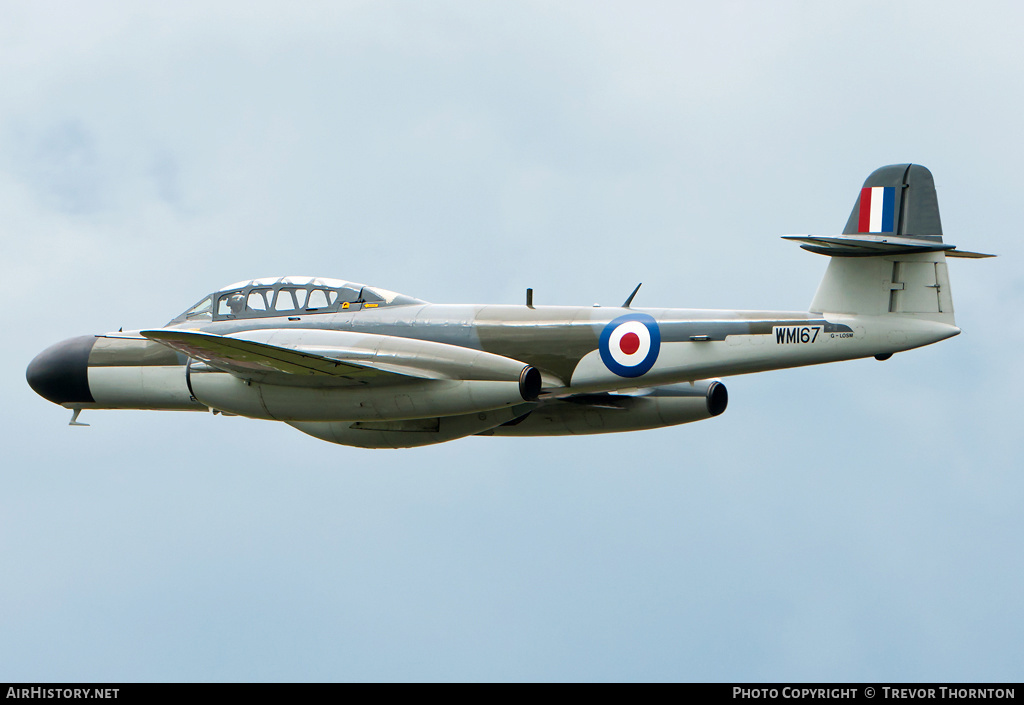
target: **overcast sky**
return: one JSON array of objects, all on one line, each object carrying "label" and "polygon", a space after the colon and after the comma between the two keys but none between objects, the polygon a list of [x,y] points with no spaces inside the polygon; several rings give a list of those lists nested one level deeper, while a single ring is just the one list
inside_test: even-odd
[{"label": "overcast sky", "polygon": [[[1022,434],[1024,277],[1021,273],[1023,12],[1016,3],[869,2],[681,3],[539,2],[70,3],[0,1],[0,270],[5,288],[0,477],[0,681],[267,680],[1020,680],[1024,612]],[[69,428],[70,413],[36,396],[24,382],[25,365],[43,348],[71,336],[161,325],[211,291],[236,280],[291,274],[321,275],[377,285],[434,302],[519,303],[530,286],[539,304],[618,304],[643,280],[635,306],[806,310],[827,261],[778,238],[785,233],[840,233],[864,178],[879,165],[908,161],[927,165],[935,175],[946,242],[1001,257],[949,263],[960,337],[880,363],[868,360],[728,379],[730,406],[724,415],[694,425],[612,436],[523,439],[471,438],[422,449],[368,451],[327,444],[280,424],[194,413],[84,412],[89,428]]]}]

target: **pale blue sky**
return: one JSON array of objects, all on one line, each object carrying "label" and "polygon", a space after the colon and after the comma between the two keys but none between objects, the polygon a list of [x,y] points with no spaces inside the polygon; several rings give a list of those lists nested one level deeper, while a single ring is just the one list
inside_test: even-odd
[{"label": "pale blue sky", "polygon": [[[0,18],[0,268],[6,288],[0,518],[0,681],[255,680],[1019,680],[1024,587],[1020,412],[1023,282],[1020,271],[1022,10],[1012,3],[585,3],[362,2],[149,4],[1,2]],[[881,363],[871,360],[729,379],[730,409],[699,424],[625,435],[537,439],[476,438],[410,451],[365,451],[326,444],[274,423],[187,413],[85,412],[90,428],[68,428],[69,413],[41,399],[24,384],[24,368],[38,351],[68,336],[163,324],[214,288],[253,277],[309,273],[369,283],[436,302],[518,303],[531,285],[539,303],[617,304],[642,280],[636,306],[804,309],[827,262],[777,238],[786,233],[839,233],[864,178],[878,165],[921,162],[935,174],[946,241],[1001,258],[949,265],[961,337]]]}]

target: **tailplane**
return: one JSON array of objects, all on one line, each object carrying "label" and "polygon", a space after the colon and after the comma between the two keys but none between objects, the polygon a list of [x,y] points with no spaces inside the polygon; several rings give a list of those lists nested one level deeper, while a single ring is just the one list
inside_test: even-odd
[{"label": "tailplane", "polygon": [[946,265],[946,256],[980,258],[994,255],[962,251],[944,242],[934,182],[929,170],[920,165],[900,164],[880,167],[868,177],[859,193],[842,235],[832,236],[792,235],[784,238],[800,242],[803,249],[832,257],[826,273],[812,302],[810,311],[869,315],[896,314],[925,318],[953,325],[953,307]]}]

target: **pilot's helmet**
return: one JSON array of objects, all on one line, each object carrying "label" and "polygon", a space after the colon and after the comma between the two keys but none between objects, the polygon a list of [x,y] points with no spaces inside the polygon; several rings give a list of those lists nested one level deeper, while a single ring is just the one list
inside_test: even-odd
[{"label": "pilot's helmet", "polygon": [[245,298],[240,294],[233,294],[228,299],[228,306],[233,314],[237,314],[243,311],[245,306]]}]

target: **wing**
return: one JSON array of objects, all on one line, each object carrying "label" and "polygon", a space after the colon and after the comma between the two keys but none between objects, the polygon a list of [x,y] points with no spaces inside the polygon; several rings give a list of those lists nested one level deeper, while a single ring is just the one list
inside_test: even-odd
[{"label": "wing", "polygon": [[251,381],[281,385],[312,386],[378,385],[407,383],[428,380],[521,381],[529,377],[539,393],[540,375],[533,368],[520,361],[478,350],[442,343],[385,335],[313,329],[258,329],[224,336],[176,329],[160,329],[139,332],[146,338],[159,342],[217,369]]},{"label": "wing", "polygon": [[161,343],[223,371],[248,379],[257,379],[264,382],[295,383],[304,377],[318,377],[321,383],[347,383],[398,381],[413,378],[427,379],[436,378],[425,371],[388,369],[363,361],[345,360],[334,357],[242,339],[205,333],[160,329],[140,332],[142,336]]}]

